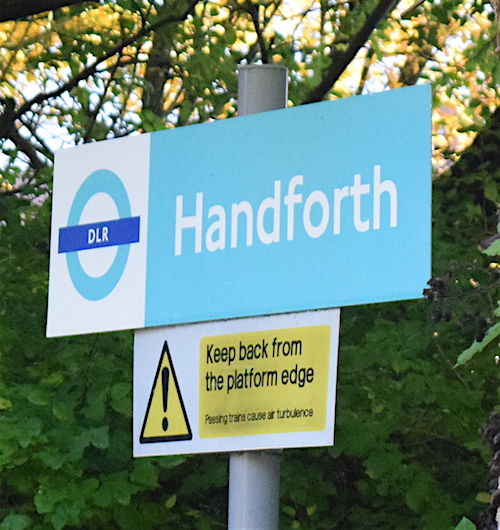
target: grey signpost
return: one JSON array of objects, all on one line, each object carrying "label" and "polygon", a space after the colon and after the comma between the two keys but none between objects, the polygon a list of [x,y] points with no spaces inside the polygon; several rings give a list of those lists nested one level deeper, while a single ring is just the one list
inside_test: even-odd
[{"label": "grey signpost", "polygon": [[[278,528],[279,516],[280,450],[252,451],[231,453],[229,469],[229,495],[228,530],[274,530]],[[241,66],[238,73],[238,112],[240,116],[283,108],[287,106],[288,81],[288,71],[285,66],[274,64]],[[269,142],[280,141],[270,137]],[[251,149],[251,145],[245,147]]]}]

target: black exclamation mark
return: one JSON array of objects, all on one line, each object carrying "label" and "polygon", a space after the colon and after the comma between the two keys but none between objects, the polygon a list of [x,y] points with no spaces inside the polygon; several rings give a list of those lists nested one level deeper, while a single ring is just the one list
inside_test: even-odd
[{"label": "black exclamation mark", "polygon": [[[168,404],[168,400],[169,378],[169,370],[166,366],[162,370],[162,378],[163,400],[163,409],[165,414],[167,412]],[[168,420],[165,416],[163,419],[162,426],[164,431],[168,431]]]}]

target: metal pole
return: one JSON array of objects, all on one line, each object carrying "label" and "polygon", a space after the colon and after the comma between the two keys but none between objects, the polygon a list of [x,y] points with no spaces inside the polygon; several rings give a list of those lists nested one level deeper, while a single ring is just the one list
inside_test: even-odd
[{"label": "metal pole", "polygon": [[279,521],[280,458],[281,451],[248,451],[237,453],[231,453],[229,467],[229,497],[228,530],[277,530]]},{"label": "metal pole", "polygon": [[[279,490],[281,449],[272,451],[249,451],[230,454],[229,473],[229,493],[228,530],[277,530],[279,522]],[[238,73],[238,114],[245,115],[287,107],[288,71],[285,66],[273,64],[253,64],[240,67]]]},{"label": "metal pole", "polygon": [[238,115],[240,116],[273,110],[282,108],[286,108],[288,97],[288,69],[284,66],[277,64],[252,64],[240,67],[238,71]]}]

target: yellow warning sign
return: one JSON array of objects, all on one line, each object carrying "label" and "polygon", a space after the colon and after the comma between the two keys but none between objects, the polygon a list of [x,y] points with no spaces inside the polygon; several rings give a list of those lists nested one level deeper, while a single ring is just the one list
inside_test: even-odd
[{"label": "yellow warning sign", "polygon": [[140,436],[140,443],[166,442],[192,439],[192,434],[171,357],[167,342],[165,341],[153,384]]},{"label": "yellow warning sign", "polygon": [[312,431],[325,430],[328,399],[328,380],[330,356],[331,325],[320,325],[205,337],[201,338],[200,347],[199,429],[201,438]]}]

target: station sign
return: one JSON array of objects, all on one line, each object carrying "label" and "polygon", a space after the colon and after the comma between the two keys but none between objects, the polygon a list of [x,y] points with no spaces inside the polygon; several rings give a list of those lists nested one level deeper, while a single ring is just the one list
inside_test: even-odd
[{"label": "station sign", "polygon": [[135,334],[134,355],[134,456],[146,456],[275,448],[325,446],[333,445],[339,320],[340,310],[333,309],[244,319],[138,330]]},{"label": "station sign", "polygon": [[430,275],[431,199],[431,87],[421,85],[365,96],[353,97],[83,145],[56,152],[54,181],[47,336],[56,336],[187,323],[416,298],[420,296]]}]

